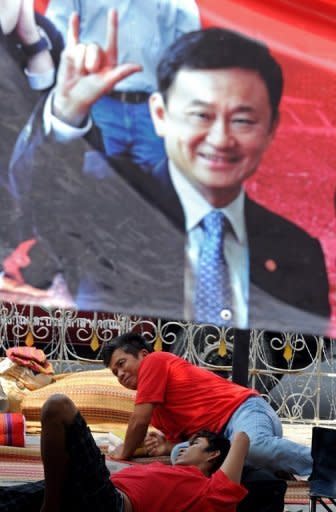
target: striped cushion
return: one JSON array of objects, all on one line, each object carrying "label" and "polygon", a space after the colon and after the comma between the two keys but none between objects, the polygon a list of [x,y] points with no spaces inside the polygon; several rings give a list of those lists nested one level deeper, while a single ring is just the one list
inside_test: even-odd
[{"label": "striped cushion", "polygon": [[0,445],[8,446],[12,446],[23,447],[25,444],[25,419],[23,415],[19,413],[0,413]]},{"label": "striped cushion", "polygon": [[127,423],[134,406],[134,400],[135,392],[122,387],[118,382],[109,369],[86,371],[75,373],[65,374],[55,382],[40,389],[33,391],[24,397],[22,404],[22,412],[26,417],[27,421],[36,421],[40,419],[40,412],[43,404],[50,395],[57,393],[63,393],[72,399],[90,426],[107,424],[105,431],[109,430],[108,425],[115,423]]}]

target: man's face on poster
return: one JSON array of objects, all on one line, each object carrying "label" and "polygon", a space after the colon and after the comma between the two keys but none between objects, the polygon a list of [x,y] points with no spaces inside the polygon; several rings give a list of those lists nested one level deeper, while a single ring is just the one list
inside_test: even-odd
[{"label": "man's face on poster", "polygon": [[228,202],[236,197],[243,182],[255,172],[266,149],[272,140],[277,123],[272,120],[272,112],[268,92],[264,82],[257,72],[238,68],[212,70],[193,70],[183,69],[178,72],[170,89],[165,103],[160,94],[154,94],[151,99],[151,107],[153,118],[158,134],[164,137],[168,157],[187,178],[205,197],[222,193],[228,196]]}]

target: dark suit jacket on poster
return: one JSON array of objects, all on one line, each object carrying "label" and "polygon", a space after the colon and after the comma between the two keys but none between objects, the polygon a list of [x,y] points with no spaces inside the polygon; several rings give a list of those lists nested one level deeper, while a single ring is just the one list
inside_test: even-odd
[{"label": "dark suit jacket on poster", "polygon": [[[160,316],[167,318],[183,318],[185,237],[183,211],[169,177],[167,162],[163,162],[150,174],[146,174],[130,161],[119,159],[106,159],[82,139],[66,144],[57,144],[43,136],[41,126],[41,104],[30,122],[14,159],[12,176],[18,190],[27,186],[21,184],[32,180],[31,199],[34,225],[43,243],[57,261],[73,294],[81,290],[84,309],[99,309]],[[319,242],[297,226],[247,198],[245,210],[250,262],[250,288],[249,327],[323,333],[330,313],[328,298],[328,284],[323,255]],[[26,273],[26,278],[38,285],[37,271],[33,263]]]},{"label": "dark suit jacket on poster", "polygon": [[15,142],[21,130],[31,113],[38,98],[38,95],[30,89],[27,80],[17,62],[15,62],[13,53],[8,50],[14,50],[8,43],[8,38],[4,36],[0,29],[0,198],[1,210],[0,233],[0,262],[10,253],[19,241],[18,236],[17,223],[20,216],[20,213],[8,190],[8,169],[9,163]]},{"label": "dark suit jacket on poster", "polygon": [[[15,32],[6,36],[0,31],[0,198],[1,210],[0,233],[0,263],[22,239],[22,234],[24,230],[24,221],[19,206],[9,192],[8,167],[17,138],[27,121],[40,97],[40,92],[32,90],[23,71],[26,64],[27,58],[20,48],[18,39]],[[58,66],[59,59],[63,44],[62,36],[46,18],[36,12],[36,21],[38,26],[42,28],[49,40],[51,47],[51,54],[56,67]],[[32,236],[30,225],[29,231],[27,238]]]}]

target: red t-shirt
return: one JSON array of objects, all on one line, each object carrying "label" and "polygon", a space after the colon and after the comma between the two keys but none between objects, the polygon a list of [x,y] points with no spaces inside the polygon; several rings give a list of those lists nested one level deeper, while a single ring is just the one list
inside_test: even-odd
[{"label": "red t-shirt", "polygon": [[135,465],[112,475],[111,480],[116,487],[127,494],[132,504],[134,512],[181,512],[185,511],[194,512],[234,512],[237,505],[247,493],[244,487],[231,481],[221,470],[216,471],[209,479],[197,468],[193,466],[169,466],[156,462],[146,465]]},{"label": "red t-shirt", "polygon": [[248,397],[258,395],[256,391],[240,386],[205,369],[196,366],[172,354],[164,352],[154,352],[146,356],[141,363],[138,376],[138,385],[135,404],[150,403],[155,405],[150,423],[163,432],[170,441],[175,442],[188,438],[200,429],[206,429],[217,432],[224,426],[234,412]]}]

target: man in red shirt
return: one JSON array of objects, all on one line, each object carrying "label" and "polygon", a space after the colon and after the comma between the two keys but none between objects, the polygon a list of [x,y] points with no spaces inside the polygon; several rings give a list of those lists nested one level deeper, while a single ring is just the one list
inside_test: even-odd
[{"label": "man in red shirt", "polygon": [[180,452],[174,467],[156,462],[148,465],[134,465],[126,468],[111,476],[105,465],[105,461],[84,420],[71,400],[63,395],[54,395],[46,401],[42,411],[42,423],[41,450],[45,473],[45,481],[18,487],[0,488],[0,512],[40,510],[44,512],[92,511],[97,512],[184,512],[234,512],[238,503],[243,499],[247,492],[239,483],[249,444],[248,436],[242,432],[236,434],[232,444],[215,434],[208,431],[201,431],[190,440],[190,447]]},{"label": "man in red shirt", "polygon": [[137,390],[134,412],[130,418],[124,444],[115,451],[115,458],[128,459],[145,439],[149,423],[160,430],[166,437],[153,434],[144,442],[151,455],[170,453],[174,445],[187,439],[200,429],[206,429],[220,433],[231,441],[235,432],[245,431],[251,441],[247,463],[256,468],[266,468],[272,471],[281,470],[296,474],[307,475],[311,473],[312,463],[310,448],[283,438],[281,423],[271,406],[254,390],[243,387],[196,366],[172,354],[164,352],[153,353],[143,337],[135,333],[128,333],[114,339],[111,343],[105,346],[104,357],[104,364],[111,369],[123,386]]}]

